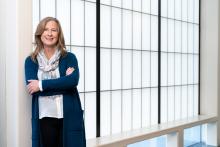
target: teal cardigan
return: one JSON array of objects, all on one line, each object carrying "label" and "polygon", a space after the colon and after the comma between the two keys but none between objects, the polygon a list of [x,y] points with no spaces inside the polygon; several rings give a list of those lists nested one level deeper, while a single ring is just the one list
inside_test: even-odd
[{"label": "teal cardigan", "polygon": [[[53,95],[62,94],[63,96],[63,117],[64,115],[63,124],[63,147],[86,147],[85,131],[83,115],[83,110],[82,110],[78,92],[77,87],[79,79],[79,74],[78,63],[76,57],[73,53],[68,52],[65,56],[60,58],[59,62],[59,66],[60,78],[46,80],[42,80],[42,86],[43,90],[41,93],[40,91],[32,94],[32,147],[43,147],[41,141],[39,126],[39,117],[38,96],[49,96]],[[34,79],[38,80],[37,74],[38,70],[38,64],[33,61],[30,56],[25,59],[25,72],[26,84],[28,84],[28,80]],[[66,75],[66,71],[68,67],[72,67],[75,69],[73,73],[67,76]]]}]

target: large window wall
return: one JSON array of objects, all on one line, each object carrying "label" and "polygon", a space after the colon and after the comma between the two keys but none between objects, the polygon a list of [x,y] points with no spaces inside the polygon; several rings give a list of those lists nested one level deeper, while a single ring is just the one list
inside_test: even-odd
[{"label": "large window wall", "polygon": [[[148,126],[156,124],[188,117],[199,114],[198,110],[199,101],[198,97],[199,83],[199,48],[198,44],[199,40],[199,0],[93,0],[33,0],[33,34],[39,21],[39,20],[47,16],[57,17],[60,21],[62,26],[67,47],[68,50],[76,54],[79,63],[80,75],[80,81],[78,87],[80,94],[82,106],[85,111],[85,116],[86,138],[93,138],[100,135],[103,136]],[[97,6],[100,6],[100,11],[96,11]],[[96,36],[100,34],[100,39]],[[100,73],[100,77],[95,76]],[[100,56],[96,53],[100,52]]]},{"label": "large window wall", "polygon": [[158,8],[157,1],[150,1],[150,0],[142,2],[141,0],[137,1],[127,0],[119,1],[101,0],[101,26],[100,30],[101,34],[101,99],[101,136],[144,127],[158,123],[158,44]]},{"label": "large window wall", "polygon": [[199,48],[198,44],[199,36],[199,0],[161,0],[161,122],[165,122],[170,121],[177,120],[182,118],[191,117],[198,114],[198,93],[199,77]]}]

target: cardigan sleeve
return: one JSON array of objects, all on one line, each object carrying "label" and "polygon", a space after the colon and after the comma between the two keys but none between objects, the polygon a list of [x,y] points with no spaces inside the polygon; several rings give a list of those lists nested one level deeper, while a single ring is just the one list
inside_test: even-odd
[{"label": "cardigan sleeve", "polygon": [[26,58],[25,63],[25,77],[26,85],[30,84],[29,83],[28,80],[38,80],[37,75],[38,66],[37,63],[36,63],[33,61],[32,60],[30,56]]},{"label": "cardigan sleeve", "polygon": [[68,53],[66,58],[67,62],[67,68],[69,67],[73,67],[74,69],[74,70],[70,75],[64,76],[61,77],[56,79],[52,79],[42,80],[42,87],[43,91],[51,91],[68,90],[73,90],[78,85],[79,79],[79,74],[78,63],[76,57],[73,53]]},{"label": "cardigan sleeve", "polygon": [[[32,60],[30,56],[26,58],[25,63],[25,81],[27,86],[29,84],[28,80],[38,80],[37,74],[38,70],[38,66],[37,63],[36,63]],[[32,94],[34,96],[49,96],[63,94],[70,92],[66,90],[55,90],[57,91],[53,90],[55,91],[39,91]]]}]

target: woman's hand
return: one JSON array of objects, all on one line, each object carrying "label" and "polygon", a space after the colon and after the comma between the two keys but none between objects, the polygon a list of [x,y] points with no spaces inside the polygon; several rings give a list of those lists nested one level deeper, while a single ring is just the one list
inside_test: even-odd
[{"label": "woman's hand", "polygon": [[39,81],[37,80],[28,80],[29,84],[28,83],[27,87],[29,94],[32,94],[40,90],[39,85]]},{"label": "woman's hand", "polygon": [[72,74],[72,73],[75,69],[73,67],[69,67],[66,71],[66,76]]}]

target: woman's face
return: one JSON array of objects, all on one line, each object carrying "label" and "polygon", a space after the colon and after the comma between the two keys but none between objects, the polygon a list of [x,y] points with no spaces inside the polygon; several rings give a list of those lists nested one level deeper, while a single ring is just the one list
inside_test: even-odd
[{"label": "woman's face", "polygon": [[50,21],[48,22],[47,22],[46,26],[45,26],[43,34],[41,36],[41,40],[44,46],[45,49],[45,47],[54,48],[56,45],[58,40],[58,36],[59,32],[57,24],[55,21]]}]

